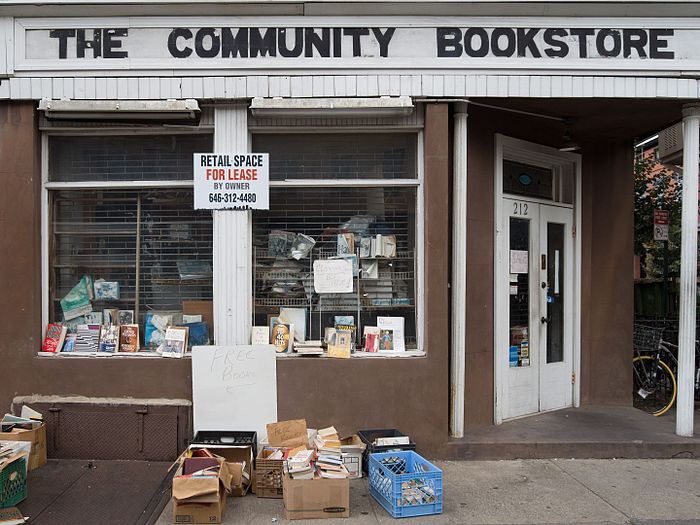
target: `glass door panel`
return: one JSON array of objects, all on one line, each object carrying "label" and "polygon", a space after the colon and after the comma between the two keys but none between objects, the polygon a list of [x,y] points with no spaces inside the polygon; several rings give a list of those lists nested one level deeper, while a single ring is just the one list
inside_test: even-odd
[{"label": "glass door panel", "polygon": [[546,343],[546,363],[560,362],[564,360],[564,304],[566,297],[565,282],[564,277],[565,257],[564,236],[564,225],[548,222],[547,227],[547,286],[546,309],[547,332]]}]

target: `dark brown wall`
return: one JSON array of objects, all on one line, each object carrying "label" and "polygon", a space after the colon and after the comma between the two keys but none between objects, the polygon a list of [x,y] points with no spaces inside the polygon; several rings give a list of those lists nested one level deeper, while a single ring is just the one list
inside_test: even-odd
[{"label": "dark brown wall", "polygon": [[632,333],[634,314],[632,268],[634,254],[633,241],[634,206],[633,145],[631,140],[610,140],[586,144],[583,167],[584,199],[582,234],[583,247],[582,283],[584,305],[582,319],[582,404],[631,404],[631,381]]},{"label": "dark brown wall", "polygon": [[21,381],[28,381],[31,374],[32,357],[38,349],[41,311],[39,241],[40,224],[39,203],[39,144],[36,130],[35,115],[32,103],[0,103],[0,230],[0,295],[3,299],[0,314],[0,411],[9,409],[12,396],[22,390]]},{"label": "dark brown wall", "polygon": [[278,360],[278,415],[280,419],[305,418],[310,426],[334,424],[342,433],[375,428],[398,428],[412,437],[422,450],[438,456],[446,443],[448,430],[448,332],[447,257],[449,226],[446,206],[448,190],[448,106],[430,104],[426,109],[425,146],[425,196],[426,206],[425,229],[426,248],[425,273],[425,305],[426,319],[424,335],[427,358],[405,359],[300,360],[298,359]]}]

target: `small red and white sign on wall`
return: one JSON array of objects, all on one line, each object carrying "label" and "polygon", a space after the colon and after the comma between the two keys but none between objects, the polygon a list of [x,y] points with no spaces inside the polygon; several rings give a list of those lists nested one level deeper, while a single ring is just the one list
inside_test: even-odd
[{"label": "small red and white sign on wall", "polygon": [[654,241],[668,241],[669,217],[669,212],[666,210],[654,210]]},{"label": "small red and white sign on wall", "polygon": [[224,209],[239,210],[258,209],[265,210],[269,209],[269,153],[194,153],[194,209]]}]

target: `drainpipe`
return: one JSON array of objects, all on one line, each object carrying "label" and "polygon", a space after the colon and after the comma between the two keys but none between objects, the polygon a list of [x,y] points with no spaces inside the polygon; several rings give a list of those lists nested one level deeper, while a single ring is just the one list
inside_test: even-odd
[{"label": "drainpipe", "polygon": [[680,291],[678,373],[678,389],[676,419],[676,435],[693,437],[694,411],[694,381],[695,359],[697,273],[698,198],[698,175],[700,156],[700,104],[686,105],[683,110],[683,171]]},{"label": "drainpipe", "polygon": [[452,242],[451,325],[450,397],[450,436],[456,438],[464,437],[465,369],[466,299],[467,216],[467,102],[456,102],[454,108],[453,196],[452,231]]}]

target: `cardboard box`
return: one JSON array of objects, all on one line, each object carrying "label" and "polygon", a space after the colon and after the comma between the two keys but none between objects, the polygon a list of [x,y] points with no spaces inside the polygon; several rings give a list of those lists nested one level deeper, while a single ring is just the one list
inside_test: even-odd
[{"label": "cardboard box", "polygon": [[226,507],[226,496],[231,487],[232,476],[226,462],[223,458],[217,458],[220,466],[219,476],[205,477],[188,477],[182,476],[183,469],[186,459],[182,459],[172,483],[173,505],[173,519],[176,524],[186,523],[190,524],[203,523],[221,523],[223,514]]},{"label": "cardboard box", "polygon": [[341,450],[343,463],[350,474],[350,479],[358,479],[362,477],[362,457],[366,447],[365,443],[356,434],[351,436],[341,439]]},{"label": "cardboard box", "polygon": [[263,446],[259,452],[255,462],[255,490],[256,496],[262,498],[274,498],[281,499],[283,496],[282,482],[284,459],[275,460],[267,458],[279,449],[286,454],[290,449],[286,447],[275,447]]},{"label": "cardboard box", "polygon": [[[253,454],[251,446],[216,445],[205,445],[195,444],[188,447],[189,450],[202,449],[206,449],[210,452],[224,459],[227,463],[228,470],[231,477],[230,488],[230,495],[238,497],[246,495],[252,484],[254,475],[253,468]],[[244,463],[243,467],[240,463]]]},{"label": "cardboard box", "polygon": [[295,480],[286,472],[283,478],[283,496],[286,518],[290,520],[324,518],[346,518],[350,516],[349,497],[349,479],[325,479]]},{"label": "cardboard box", "polygon": [[30,430],[15,429],[9,432],[0,432],[0,440],[7,441],[26,441],[31,442],[31,451],[29,457],[29,471],[34,470],[45,464],[47,460],[46,433],[46,427],[43,422],[40,427]]}]

